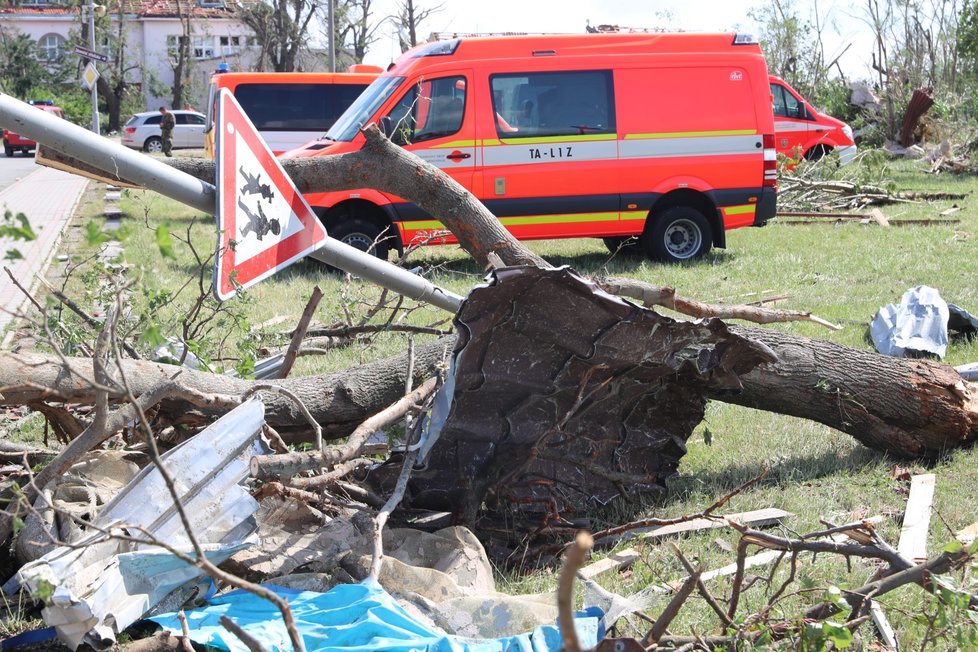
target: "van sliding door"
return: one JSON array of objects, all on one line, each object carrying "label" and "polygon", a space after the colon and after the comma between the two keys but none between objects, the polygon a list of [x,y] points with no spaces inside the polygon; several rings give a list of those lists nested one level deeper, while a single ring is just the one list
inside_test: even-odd
[{"label": "van sliding door", "polygon": [[618,150],[613,82],[611,70],[501,72],[490,75],[489,81],[496,139],[483,139],[483,188],[480,196],[488,207],[515,236],[526,239],[606,235],[617,233],[619,214],[619,197],[616,167]]}]

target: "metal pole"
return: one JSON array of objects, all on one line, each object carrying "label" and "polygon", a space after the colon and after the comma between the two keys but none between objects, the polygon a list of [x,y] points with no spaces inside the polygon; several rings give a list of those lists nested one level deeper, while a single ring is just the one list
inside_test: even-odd
[{"label": "metal pole", "polygon": [[334,0],[328,0],[328,59],[329,72],[336,72],[335,49],[335,15]]},{"label": "metal pole", "polygon": [[[0,128],[8,129],[105,171],[114,171],[121,177],[211,215],[216,214],[216,190],[214,186],[152,158],[101,137],[45,111],[41,111],[0,92]],[[426,279],[332,238],[328,238],[322,248],[316,252],[315,257],[349,273],[361,277],[405,296],[430,303],[451,312],[457,312],[463,297],[435,285]]]},{"label": "metal pole", "polygon": [[[99,123],[100,119],[98,108],[97,79],[91,88],[92,106],[92,132],[96,134],[100,134],[100,127]],[[94,53],[96,50],[95,21],[95,5],[94,0],[90,0],[86,6],[88,10],[89,28],[89,38],[90,48]]]}]

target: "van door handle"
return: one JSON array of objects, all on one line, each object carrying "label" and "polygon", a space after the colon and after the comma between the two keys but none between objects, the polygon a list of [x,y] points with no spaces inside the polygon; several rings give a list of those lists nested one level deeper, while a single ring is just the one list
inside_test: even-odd
[{"label": "van door handle", "polygon": [[450,160],[462,160],[467,159],[471,157],[471,153],[459,152],[454,152],[450,154],[445,157]]}]

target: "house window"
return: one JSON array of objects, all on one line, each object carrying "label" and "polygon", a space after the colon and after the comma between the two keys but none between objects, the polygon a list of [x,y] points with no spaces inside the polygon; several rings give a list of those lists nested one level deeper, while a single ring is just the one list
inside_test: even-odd
[{"label": "house window", "polygon": [[66,41],[61,35],[53,33],[49,33],[38,39],[38,44],[42,60],[49,61],[55,61],[63,54]]},{"label": "house window", "polygon": [[[207,59],[215,57],[214,42],[212,36],[191,36],[190,53],[191,57],[198,59]],[[179,53],[179,45],[180,35],[167,35],[167,50],[170,57],[177,57]]]},{"label": "house window", "polygon": [[194,36],[192,40],[191,49],[193,58],[198,59],[206,59],[215,57],[214,42],[213,37],[209,36]]},{"label": "house window", "polygon": [[220,36],[219,41],[222,55],[225,56],[236,54],[240,51],[242,39],[240,36]]}]

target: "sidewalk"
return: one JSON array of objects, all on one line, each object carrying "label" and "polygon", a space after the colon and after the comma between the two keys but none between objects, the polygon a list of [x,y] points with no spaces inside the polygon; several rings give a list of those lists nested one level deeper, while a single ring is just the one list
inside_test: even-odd
[{"label": "sidewalk", "polygon": [[[8,209],[14,213],[24,212],[38,238],[32,242],[14,241],[0,237],[0,256],[9,248],[17,248],[25,258],[15,261],[3,261],[18,281],[33,292],[39,284],[38,276],[44,274],[52,257],[55,253],[62,234],[72,216],[89,181],[82,177],[46,167],[42,167],[0,192],[0,211]],[[30,308],[28,301],[22,292],[15,286],[6,273],[0,270],[0,334],[13,321],[17,312]]]}]

